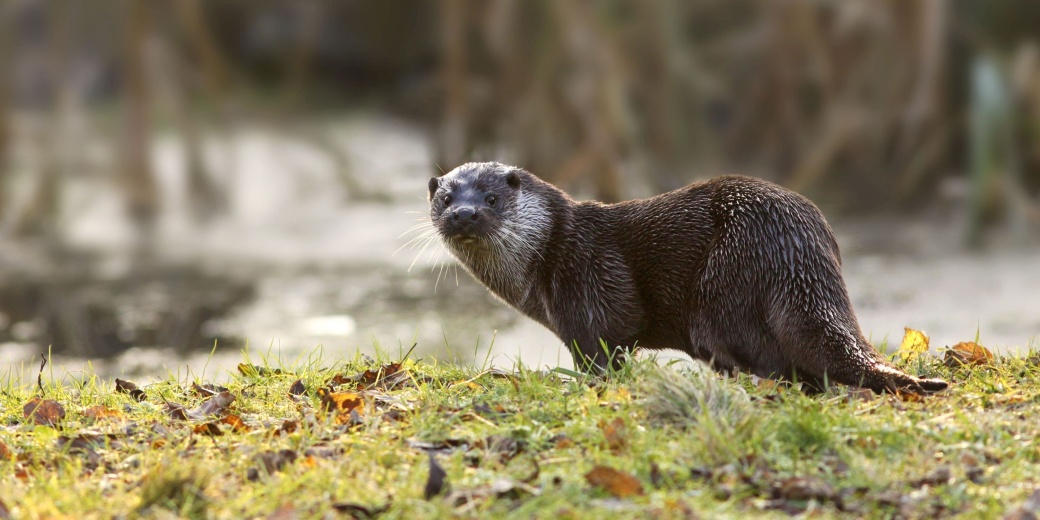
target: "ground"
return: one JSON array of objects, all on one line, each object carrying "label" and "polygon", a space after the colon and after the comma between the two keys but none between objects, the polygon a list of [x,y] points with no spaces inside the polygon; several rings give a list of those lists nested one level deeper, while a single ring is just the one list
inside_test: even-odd
[{"label": "ground", "polygon": [[63,377],[44,367],[39,382],[0,388],[0,518],[521,518],[725,518],[806,516],[887,518],[948,516],[1034,518],[1040,508],[1040,443],[1040,358],[1033,353],[999,359],[962,357],[963,365],[927,355],[895,359],[911,372],[952,381],[952,389],[936,396],[882,395],[841,387],[813,397],[779,383],[742,376],[731,378],[643,359],[604,379],[564,371],[504,370],[440,365],[421,360],[317,359],[278,368],[247,359],[223,387],[173,377],[148,383]]}]

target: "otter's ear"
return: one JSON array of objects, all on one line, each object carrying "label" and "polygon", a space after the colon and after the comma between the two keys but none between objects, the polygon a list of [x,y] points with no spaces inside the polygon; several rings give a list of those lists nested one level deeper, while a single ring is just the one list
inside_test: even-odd
[{"label": "otter's ear", "polygon": [[428,185],[429,191],[428,200],[432,200],[434,194],[439,187],[439,181],[437,177],[430,178]]},{"label": "otter's ear", "polygon": [[506,174],[506,178],[505,178],[507,185],[514,189],[518,189],[521,184],[521,178],[519,172],[516,170],[511,170]]}]

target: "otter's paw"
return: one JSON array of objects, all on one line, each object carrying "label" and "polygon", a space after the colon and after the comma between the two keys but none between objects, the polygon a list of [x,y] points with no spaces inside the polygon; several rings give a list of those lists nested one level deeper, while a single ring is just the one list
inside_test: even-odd
[{"label": "otter's paw", "polygon": [[948,388],[948,383],[939,379],[923,379],[905,374],[901,374],[900,376],[890,377],[886,384],[885,391],[893,393],[903,392],[921,395],[926,395],[939,392]]},{"label": "otter's paw", "polygon": [[876,392],[886,392],[893,393],[904,392],[923,395],[939,392],[948,388],[948,383],[940,379],[922,379],[908,374],[892,366],[885,364],[880,364],[875,367],[874,372],[873,384],[866,385]]}]

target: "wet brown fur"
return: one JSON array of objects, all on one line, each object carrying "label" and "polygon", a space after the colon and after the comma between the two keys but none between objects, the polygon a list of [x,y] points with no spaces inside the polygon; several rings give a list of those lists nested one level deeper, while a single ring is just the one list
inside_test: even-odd
[{"label": "wet brown fur", "polygon": [[[496,163],[469,163],[430,183],[431,219],[448,248],[476,278],[504,301],[555,332],[570,347],[577,367],[601,371],[635,347],[679,350],[725,371],[742,370],[764,377],[794,378],[817,390],[831,382],[866,387],[878,392],[902,389],[923,394],[947,388],[944,380],[916,378],[892,366],[866,341],[858,325],[843,279],[838,245],[821,212],[805,197],[766,181],[738,176],[719,177],[647,199],[610,204],[577,201],[526,171]],[[470,222],[461,230],[456,214],[460,209]],[[601,345],[621,350],[609,357]],[[490,193],[496,205],[486,204]]]}]

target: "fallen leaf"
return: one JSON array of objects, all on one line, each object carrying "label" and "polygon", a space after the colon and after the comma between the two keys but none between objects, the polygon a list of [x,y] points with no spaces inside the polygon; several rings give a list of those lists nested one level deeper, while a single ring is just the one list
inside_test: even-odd
[{"label": "fallen leaf", "polygon": [[434,455],[430,452],[429,457],[429,472],[428,479],[424,488],[424,499],[429,500],[445,492],[447,488],[446,473],[436,460]]},{"label": "fallen leaf", "polygon": [[166,402],[165,405],[166,409],[165,411],[168,416],[176,420],[189,420],[189,413],[185,406],[178,403]]},{"label": "fallen leaf", "polygon": [[86,466],[92,469],[100,466],[101,458],[96,450],[108,447],[114,442],[117,436],[111,434],[107,435],[95,432],[86,431],[88,432],[82,432],[72,437],[66,436],[59,437],[57,441],[58,450],[66,450],[69,454],[80,455],[85,459]]},{"label": "fallen leaf", "polygon": [[491,453],[502,455],[507,460],[512,458],[519,454],[524,448],[524,442],[505,435],[491,435],[483,439],[479,440],[474,443],[474,447],[485,449]]},{"label": "fallen leaf", "polygon": [[196,425],[193,429],[195,433],[212,435],[214,436],[223,434],[227,428],[221,426],[229,426],[231,431],[235,433],[242,433],[247,432],[251,429],[239,416],[231,414],[224,417],[218,420]]},{"label": "fallen leaf", "polygon": [[827,483],[815,477],[803,477],[798,476],[789,478],[782,482],[776,490],[776,495],[780,498],[787,500],[815,500],[819,501],[832,500],[836,496],[834,488]]},{"label": "fallen leaf", "polygon": [[757,387],[765,391],[774,391],[778,390],[778,381],[772,379],[764,378],[760,378],[757,382]]},{"label": "fallen leaf", "polygon": [[96,421],[108,418],[122,418],[123,414],[121,411],[101,405],[97,405],[86,409],[83,411],[83,415],[88,418]]},{"label": "fallen leaf", "polygon": [[143,390],[140,389],[135,383],[117,378],[115,379],[116,389],[117,392],[129,394],[134,399],[139,402],[146,400],[146,396]]},{"label": "fallen leaf", "polygon": [[929,345],[929,338],[924,332],[906,327],[904,327],[904,337],[898,351],[901,359],[905,362],[909,362],[914,360],[922,354],[928,351]]},{"label": "fallen leaf", "polygon": [[366,506],[354,503],[342,502],[334,502],[330,507],[339,513],[346,514],[355,519],[362,520],[374,519],[389,510],[391,504],[387,504],[377,507]]},{"label": "fallen leaf", "polygon": [[585,479],[592,485],[606,491],[617,498],[625,498],[637,495],[642,495],[644,492],[641,482],[630,474],[605,466],[596,466],[592,470],[585,474]]},{"label": "fallen leaf", "polygon": [[911,487],[918,488],[925,486],[935,487],[940,485],[944,485],[948,483],[953,479],[952,472],[949,466],[943,465],[936,468],[922,478],[911,482]]},{"label": "fallen leaf", "polygon": [[227,392],[228,388],[222,386],[209,383],[206,383],[202,385],[193,382],[192,387],[193,392],[198,396],[204,397],[208,397],[216,395],[222,392]]},{"label": "fallen leaf", "polygon": [[659,488],[663,485],[664,476],[659,465],[655,462],[651,462],[650,475],[650,479],[651,485],[655,488]]},{"label": "fallen leaf", "polygon": [[289,434],[294,432],[299,429],[301,424],[299,420],[291,419],[286,419],[278,428],[273,431],[274,435],[285,434]]},{"label": "fallen leaf", "polygon": [[343,449],[337,447],[322,445],[313,446],[305,450],[304,455],[307,457],[329,459],[337,458],[343,454]]},{"label": "fallen leaf", "polygon": [[363,400],[359,394],[351,392],[334,392],[325,388],[319,388],[318,393],[325,411],[336,412],[340,414],[348,414],[353,411],[363,413]]},{"label": "fallen leaf", "polygon": [[966,365],[971,365],[976,366],[992,364],[995,358],[991,351],[976,343],[972,342],[962,342],[955,345],[945,352],[944,360],[944,364],[949,367],[954,368]]},{"label": "fallen leaf", "polygon": [[300,518],[299,514],[296,511],[292,504],[286,503],[270,514],[266,518],[266,520],[296,520]]},{"label": "fallen leaf", "polygon": [[402,363],[391,363],[374,370],[370,369],[353,376],[345,376],[339,373],[329,381],[329,386],[350,385],[359,390],[361,390],[377,386],[384,389],[391,389],[400,385],[409,380],[407,371],[402,370]]},{"label": "fallen leaf", "polygon": [[306,388],[302,380],[298,379],[294,382],[293,382],[288,391],[288,395],[295,400],[306,397]]},{"label": "fallen leaf", "polygon": [[197,408],[189,412],[189,416],[197,418],[204,418],[210,416],[224,414],[227,410],[231,403],[235,402],[235,396],[229,392],[220,392],[220,393],[208,399]]},{"label": "fallen leaf", "polygon": [[[266,451],[259,454],[256,458],[260,465],[267,474],[270,475],[280,471],[283,467],[296,461],[298,457],[297,451],[287,449],[283,449],[276,452],[272,451]],[[260,476],[259,471],[255,468],[251,468],[247,473],[247,479],[251,481],[257,480]]]},{"label": "fallen leaf", "polygon": [[56,401],[49,399],[45,400],[35,397],[23,406],[23,415],[25,419],[30,419],[37,425],[55,426],[64,419],[65,415],[64,407]]},{"label": "fallen leaf", "polygon": [[552,439],[554,443],[554,449],[559,450],[566,449],[574,446],[574,442],[570,438],[563,434],[559,434]]},{"label": "fallen leaf", "polygon": [[918,402],[923,401],[924,397],[918,393],[909,391],[905,391],[901,389],[896,389],[896,395],[900,401],[907,402]]},{"label": "fallen leaf", "polygon": [[626,425],[622,418],[616,418],[609,422],[605,422],[601,421],[600,427],[604,435],[607,447],[612,451],[617,453],[623,450],[627,445],[627,441],[628,433]]},{"label": "fallen leaf", "polygon": [[871,401],[877,396],[870,388],[849,388],[846,398],[846,401],[851,402],[862,401],[864,402]]},{"label": "fallen leaf", "polygon": [[8,460],[12,461],[15,459],[15,455],[13,451],[9,448],[7,444],[0,440],[0,460]]}]

